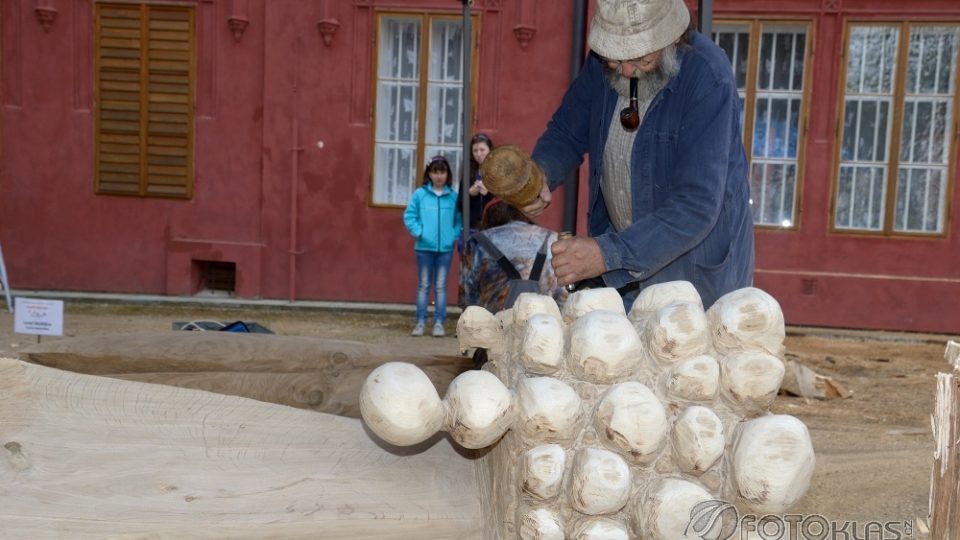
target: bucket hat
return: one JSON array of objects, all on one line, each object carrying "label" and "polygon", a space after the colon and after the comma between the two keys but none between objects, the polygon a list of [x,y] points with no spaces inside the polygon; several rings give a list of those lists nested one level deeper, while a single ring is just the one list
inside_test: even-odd
[{"label": "bucket hat", "polygon": [[629,60],[639,58],[662,49],[679,39],[688,28],[690,19],[689,11],[683,0],[597,0],[596,10],[591,25],[588,42],[590,48],[604,58],[612,60]]}]

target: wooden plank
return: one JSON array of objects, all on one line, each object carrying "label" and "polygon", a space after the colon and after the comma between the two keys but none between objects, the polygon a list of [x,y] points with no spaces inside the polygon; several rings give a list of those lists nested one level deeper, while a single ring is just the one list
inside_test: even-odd
[{"label": "wooden plank", "polygon": [[136,175],[139,173],[139,165],[108,163],[101,163],[100,169],[102,173],[110,172],[117,173],[126,173]]},{"label": "wooden plank", "polygon": [[141,84],[139,82],[123,81],[112,81],[104,79],[101,79],[101,88],[105,90],[118,91],[139,92],[141,88]]},{"label": "wooden plank", "polygon": [[931,539],[951,539],[960,537],[960,463],[960,413],[960,379],[954,375],[941,373],[938,377],[937,405],[934,417],[935,452],[931,484],[930,514],[931,518]]},{"label": "wooden plank", "polygon": [[119,194],[137,194],[139,190],[139,177],[137,177],[137,183],[123,183],[100,180],[99,187],[100,191],[104,193]]},{"label": "wooden plank", "polygon": [[189,106],[186,104],[164,103],[150,103],[148,107],[148,112],[168,112],[181,113],[185,114],[189,113]]},{"label": "wooden plank", "polygon": [[357,420],[201,391],[72,373],[0,358],[0,518],[4,537],[31,539],[155,538],[202,539],[219,538],[480,540],[481,536],[478,493],[472,462],[461,457],[448,441],[437,437],[416,449],[384,449],[374,443]]},{"label": "wooden plank", "polygon": [[156,146],[149,146],[147,152],[148,155],[152,156],[156,155],[159,156],[174,156],[182,158],[185,160],[187,156],[187,150],[183,148]]},{"label": "wooden plank", "polygon": [[187,196],[186,186],[183,185],[184,183],[182,178],[175,179],[175,185],[161,185],[153,178],[147,178],[148,184],[146,190],[146,194],[159,197],[182,198]]},{"label": "wooden plank", "polygon": [[149,146],[157,145],[158,146],[181,147],[186,147],[186,141],[184,138],[168,137],[164,137],[155,135],[151,135],[147,141]]},{"label": "wooden plank", "polygon": [[164,178],[162,177],[179,178],[181,183],[187,171],[185,167],[181,167],[160,165],[154,165],[156,159],[150,159],[147,169],[148,173],[151,178],[157,177]]},{"label": "wooden plank", "polygon": [[415,350],[309,337],[242,334],[215,332],[170,331],[91,336],[45,342],[20,353],[22,360],[69,371],[197,388],[319,411],[359,417],[358,391],[369,372],[386,361],[403,361],[413,363],[425,371],[442,396],[453,378],[472,367],[472,359],[460,356],[426,355]]},{"label": "wooden plank", "polygon": [[165,123],[149,122],[149,130],[151,134],[174,135],[181,135],[185,136],[189,134],[189,127],[184,124],[177,124]]},{"label": "wooden plank", "polygon": [[935,442],[934,459],[931,481],[930,503],[931,537],[936,540],[960,538],[960,344],[950,341],[945,347],[945,359],[953,369],[953,373],[938,373],[937,378],[937,391],[935,412],[933,418],[934,438]]},{"label": "wooden plank", "polygon": [[119,183],[138,186],[139,182],[139,176],[136,174],[127,173],[127,174],[102,171],[100,177],[102,182],[107,183]]}]

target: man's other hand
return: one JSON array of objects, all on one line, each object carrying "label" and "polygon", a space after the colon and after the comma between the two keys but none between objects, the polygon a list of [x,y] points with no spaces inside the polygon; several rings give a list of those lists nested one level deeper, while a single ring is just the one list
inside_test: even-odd
[{"label": "man's other hand", "polygon": [[539,216],[550,206],[552,199],[552,195],[546,182],[544,182],[539,195],[532,203],[519,209],[531,219]]},{"label": "man's other hand", "polygon": [[574,237],[569,239],[561,240],[554,243],[551,248],[553,267],[560,285],[572,284],[585,279],[596,277],[604,273],[606,269],[602,254],[598,244],[595,239],[586,237]]}]

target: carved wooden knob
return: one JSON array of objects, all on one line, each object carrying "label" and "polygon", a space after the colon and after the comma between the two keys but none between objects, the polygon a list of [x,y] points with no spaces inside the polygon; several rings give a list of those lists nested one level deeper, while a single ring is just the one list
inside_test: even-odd
[{"label": "carved wooden knob", "polygon": [[544,180],[544,174],[538,165],[523,151],[518,146],[506,145],[495,148],[481,164],[480,173],[484,183],[488,190],[512,206],[521,208],[533,202],[540,194]]}]

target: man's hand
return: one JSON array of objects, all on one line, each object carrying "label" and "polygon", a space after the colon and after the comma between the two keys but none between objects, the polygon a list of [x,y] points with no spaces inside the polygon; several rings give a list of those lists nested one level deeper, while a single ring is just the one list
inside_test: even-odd
[{"label": "man's hand", "polygon": [[520,209],[524,214],[532,219],[537,217],[543,213],[550,205],[552,197],[549,187],[545,181],[539,195],[532,203]]},{"label": "man's hand", "polygon": [[607,270],[598,244],[594,238],[574,237],[569,239],[556,241],[551,247],[552,259],[552,264],[559,283],[561,285],[571,284],[581,280],[599,276]]}]

